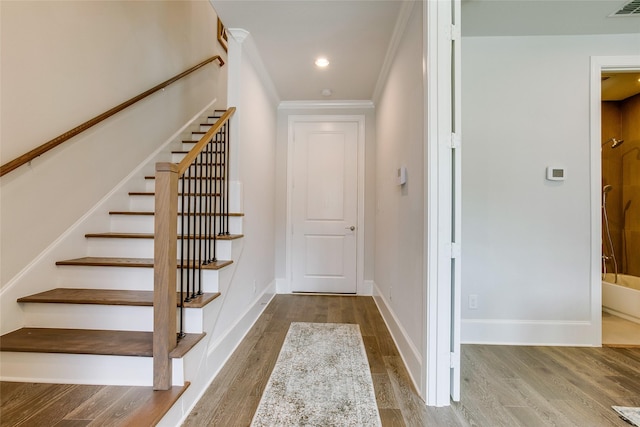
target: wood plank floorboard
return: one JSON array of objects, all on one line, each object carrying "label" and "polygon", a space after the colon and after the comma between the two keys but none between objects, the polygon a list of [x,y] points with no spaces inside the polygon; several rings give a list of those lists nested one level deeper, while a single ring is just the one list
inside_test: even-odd
[{"label": "wood plank floorboard", "polygon": [[[462,345],[462,400],[442,408],[426,407],[416,390],[387,328],[372,298],[349,296],[279,295],[274,298],[186,419],[184,426],[249,426],[292,321],[315,322],[356,323],[360,326],[371,370],[377,402],[383,426],[435,426],[530,427],[535,426],[628,427],[609,406],[640,406],[640,348],[590,348]],[[156,407],[162,399],[123,387],[10,383],[3,381],[0,385],[0,426],[43,426],[76,427],[94,425],[151,425],[161,416]]]},{"label": "wood plank floorboard", "polygon": [[107,386],[91,385],[57,384],[2,382],[0,386],[0,393],[2,397],[2,405],[0,409],[0,426],[5,427],[73,427],[96,426],[131,426],[139,427],[156,425],[187,388],[188,384],[183,387],[175,387],[166,391],[153,391],[152,387]]}]

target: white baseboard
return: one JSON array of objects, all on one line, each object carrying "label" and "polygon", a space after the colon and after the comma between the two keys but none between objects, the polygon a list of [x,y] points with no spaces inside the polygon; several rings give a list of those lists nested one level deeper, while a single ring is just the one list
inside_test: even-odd
[{"label": "white baseboard", "polygon": [[599,342],[594,342],[594,329],[590,321],[535,321],[488,319],[462,319],[461,328],[461,343],[466,344],[516,345],[563,346],[599,346]]},{"label": "white baseboard", "polygon": [[405,364],[416,390],[421,390],[420,383],[420,379],[423,374],[422,357],[420,353],[407,334],[404,328],[373,281],[371,280],[374,300],[387,326]]},{"label": "white baseboard", "polygon": [[258,319],[276,293],[276,281],[274,280],[237,319],[217,340],[209,345],[206,356],[206,370],[199,372],[208,374],[208,378],[204,381],[192,380],[190,388],[179,400],[165,416],[158,425],[176,426],[182,424],[196,404],[202,397],[208,388]]}]

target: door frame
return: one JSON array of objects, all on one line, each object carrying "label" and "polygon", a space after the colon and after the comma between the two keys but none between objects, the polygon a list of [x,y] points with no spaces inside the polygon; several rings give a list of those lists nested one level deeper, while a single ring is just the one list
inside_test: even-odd
[{"label": "door frame", "polygon": [[591,56],[590,94],[590,165],[591,187],[590,195],[591,201],[591,301],[591,314],[592,346],[602,347],[602,288],[601,267],[602,245],[601,202],[602,169],[601,148],[601,72],[625,71],[640,70],[640,56]]},{"label": "door frame", "polygon": [[364,283],[364,244],[365,224],[364,217],[365,157],[365,115],[289,115],[287,130],[287,185],[286,208],[286,260],[285,264],[286,272],[286,280],[284,293],[292,293],[292,228],[293,224],[292,211],[294,143],[294,128],[297,123],[346,122],[355,122],[358,128],[357,145],[357,222],[356,245],[356,295],[371,295],[371,289],[366,289]]}]

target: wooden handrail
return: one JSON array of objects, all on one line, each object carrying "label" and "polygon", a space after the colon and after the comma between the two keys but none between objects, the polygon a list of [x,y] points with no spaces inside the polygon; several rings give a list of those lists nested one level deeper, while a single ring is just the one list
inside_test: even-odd
[{"label": "wooden handrail", "polygon": [[209,142],[212,138],[236,111],[236,107],[230,107],[199,141],[180,162],[177,169],[178,176],[181,176],[188,168]]},{"label": "wooden handrail", "polygon": [[99,123],[133,104],[158,91],[165,88],[171,84],[204,66],[212,62],[217,60],[220,66],[225,65],[223,60],[218,54],[163,82],[144,92],[132,98],[80,125],[62,134],[57,137],[9,162],[0,166],[0,177],[29,162],[75,136]]}]

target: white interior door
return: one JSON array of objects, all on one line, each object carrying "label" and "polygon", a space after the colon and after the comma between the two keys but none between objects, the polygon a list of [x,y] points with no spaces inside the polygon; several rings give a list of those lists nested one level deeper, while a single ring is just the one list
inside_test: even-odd
[{"label": "white interior door", "polygon": [[292,292],[339,293],[357,293],[356,267],[357,263],[358,171],[358,122],[296,122],[293,127],[293,186],[291,196],[292,221],[291,240]]}]

